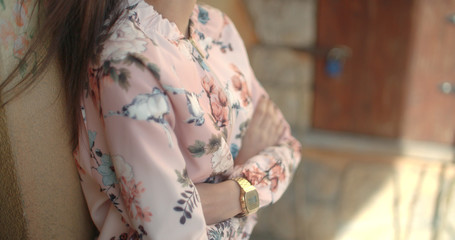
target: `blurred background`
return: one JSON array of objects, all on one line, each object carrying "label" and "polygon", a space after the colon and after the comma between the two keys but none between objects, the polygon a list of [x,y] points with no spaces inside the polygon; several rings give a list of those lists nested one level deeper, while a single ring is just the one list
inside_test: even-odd
[{"label": "blurred background", "polygon": [[455,119],[455,0],[205,0],[205,2],[219,8],[232,18],[239,30],[249,51],[251,63],[260,81],[281,109],[304,146],[303,160],[289,189],[279,202],[259,212],[259,222],[251,239],[293,239],[316,240],[343,239],[369,240],[378,239],[406,240],[411,239],[455,239],[454,161]]}]

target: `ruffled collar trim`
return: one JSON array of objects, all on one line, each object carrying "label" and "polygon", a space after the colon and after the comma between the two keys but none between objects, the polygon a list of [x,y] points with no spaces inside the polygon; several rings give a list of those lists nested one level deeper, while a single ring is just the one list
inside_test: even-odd
[{"label": "ruffled collar trim", "polygon": [[[129,19],[135,23],[147,36],[151,38],[153,34],[157,32],[168,39],[172,41],[177,41],[185,38],[184,34],[180,31],[175,23],[170,21],[155,10],[153,6],[147,3],[143,0],[128,0],[128,5],[126,9],[128,10],[128,15]],[[198,14],[199,9],[197,5],[195,5],[194,9],[189,21],[189,29],[190,37],[196,37],[195,21],[196,23],[198,19],[194,19]]]}]

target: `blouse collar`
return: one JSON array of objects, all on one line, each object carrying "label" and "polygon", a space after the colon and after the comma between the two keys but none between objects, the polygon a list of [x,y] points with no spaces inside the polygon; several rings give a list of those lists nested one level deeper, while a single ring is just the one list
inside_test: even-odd
[{"label": "blouse collar", "polygon": [[[185,38],[184,34],[180,31],[175,23],[170,21],[155,10],[153,6],[147,3],[143,0],[128,0],[128,5],[126,9],[128,10],[128,15],[129,19],[135,23],[149,38],[152,38],[153,34],[157,32],[168,39],[172,41],[177,41]],[[197,37],[197,32],[196,28],[195,23],[197,23],[197,18],[199,10],[197,5],[194,6],[193,12],[189,20],[189,28],[190,38]]]}]

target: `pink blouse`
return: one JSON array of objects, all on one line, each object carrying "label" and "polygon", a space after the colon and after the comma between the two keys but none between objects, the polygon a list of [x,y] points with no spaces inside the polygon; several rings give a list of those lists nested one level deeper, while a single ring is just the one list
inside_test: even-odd
[{"label": "pink blouse", "polygon": [[260,198],[260,206],[264,207],[278,200],[287,187],[300,160],[300,143],[292,137],[288,126],[277,145],[267,148],[247,161],[244,165],[234,167],[236,156],[242,145],[242,139],[259,97],[266,94],[252,72],[244,45],[231,20],[217,9],[199,5],[195,6],[190,22],[190,38],[186,40],[174,24],[165,19],[143,0],[130,0],[122,19],[105,35],[107,39],[100,50],[100,64],[90,68],[90,78],[81,101],[81,107],[84,123],[80,133],[78,149],[74,153],[79,171],[83,191],[94,223],[100,232],[99,239],[248,239],[255,223],[256,215],[240,218],[232,218],[214,225],[206,226],[199,197],[194,183],[214,183],[240,176],[247,178],[257,188]]}]

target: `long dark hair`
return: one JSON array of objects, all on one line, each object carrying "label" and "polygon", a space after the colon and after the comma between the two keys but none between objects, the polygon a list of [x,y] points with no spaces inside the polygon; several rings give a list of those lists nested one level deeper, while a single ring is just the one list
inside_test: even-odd
[{"label": "long dark hair", "polygon": [[[61,78],[66,101],[67,117],[71,125],[71,143],[74,151],[77,145],[78,130],[81,123],[80,100],[87,78],[89,63],[97,63],[97,56],[101,50],[102,42],[109,36],[105,34],[118,19],[121,13],[124,0],[35,0],[33,7],[34,14],[38,14],[38,29],[28,50],[18,64],[0,85],[0,107],[4,107],[9,102],[34,84],[52,61],[56,59],[61,71]],[[35,57],[38,52],[37,64],[34,69],[27,72],[18,83],[13,81],[19,74],[21,67]],[[106,21],[109,17],[110,21]]]}]

